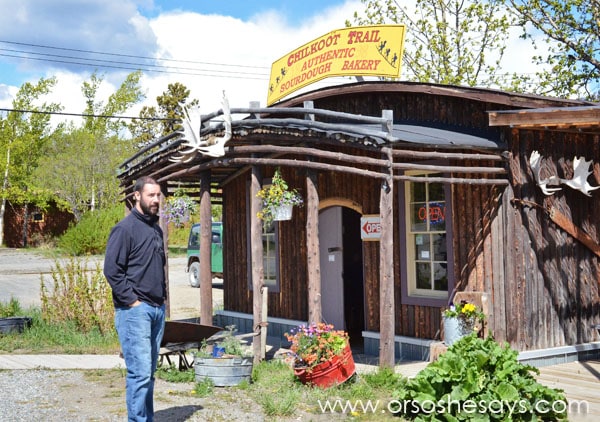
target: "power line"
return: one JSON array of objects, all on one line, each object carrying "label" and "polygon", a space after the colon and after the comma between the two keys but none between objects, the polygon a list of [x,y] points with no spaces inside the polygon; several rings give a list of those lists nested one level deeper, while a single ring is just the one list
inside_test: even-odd
[{"label": "power line", "polygon": [[[204,73],[210,71],[184,72],[169,70],[150,69],[142,67],[121,66],[97,63],[87,63],[68,60],[48,59],[33,57],[26,57],[0,53],[0,56],[17,58],[29,60],[79,65],[88,67],[93,66],[93,67],[108,68],[137,71],[139,70],[147,72],[186,75],[198,76],[217,77],[221,77],[223,73],[231,73],[226,77],[244,79],[248,79],[265,80],[265,78],[251,76],[242,72],[211,71],[213,72],[220,72],[218,73]],[[241,76],[235,76],[236,73]]]},{"label": "power line", "polygon": [[[144,65],[135,67],[114,65],[98,63],[88,63],[71,60],[64,60],[33,57],[27,57],[9,54],[0,53],[0,56],[31,60],[78,65],[89,67],[91,66],[103,68],[109,68],[135,71],[140,70],[148,72],[197,76],[218,77],[222,77],[224,73],[228,73],[227,77],[242,79],[250,79],[263,80],[267,79],[267,74],[263,77],[255,77],[250,74],[242,72],[236,72],[213,70],[199,70],[195,72],[184,72],[172,70],[149,69],[144,67]],[[80,60],[91,60],[89,59],[81,58]]]},{"label": "power line", "polygon": [[175,121],[180,119],[171,118],[151,117],[140,117],[108,115],[103,115],[80,113],[56,112],[51,111],[35,110],[16,109],[8,108],[0,108],[0,111],[23,113],[25,113],[55,115],[69,116],[84,117],[103,118],[110,119],[119,119],[140,120],[163,121]]},{"label": "power line", "polygon": [[[15,54],[0,53],[0,56],[26,60],[31,60],[54,63],[91,67],[108,68],[135,71],[139,70],[147,72],[196,76],[219,77],[225,77],[241,79],[266,80],[269,78],[269,73],[263,73],[204,68],[173,66],[168,65],[121,61],[79,56],[45,53],[33,51],[0,48],[0,51],[10,52]],[[150,60],[154,62],[181,63],[197,64],[205,66],[234,67],[238,69],[270,69],[263,66],[238,65],[222,63],[216,63],[186,60],[167,59],[144,56],[114,53],[34,44],[3,40],[0,40],[1,43],[56,50],[71,51],[82,53],[108,56],[133,58],[137,60]],[[31,55],[44,56],[46,57],[31,57]]]},{"label": "power line", "polygon": [[123,54],[80,49],[51,46],[3,40],[0,40],[0,43],[19,45],[30,47],[43,48],[49,49],[71,51],[85,53],[123,57],[150,60],[155,60],[171,62],[177,62],[195,64],[238,67],[264,69],[270,69],[269,67],[261,66],[241,65],[235,64],[215,63],[198,61],[175,59],[160,58],[145,56]]}]

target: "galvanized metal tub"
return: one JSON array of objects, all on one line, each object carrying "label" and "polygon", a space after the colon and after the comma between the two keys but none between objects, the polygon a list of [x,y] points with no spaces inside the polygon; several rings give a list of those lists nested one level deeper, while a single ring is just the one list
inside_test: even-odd
[{"label": "galvanized metal tub", "polygon": [[215,386],[235,386],[245,380],[250,381],[253,364],[253,359],[250,357],[221,357],[217,358],[209,357],[196,357],[194,361],[195,377],[196,382],[202,382],[207,378],[211,380]]}]

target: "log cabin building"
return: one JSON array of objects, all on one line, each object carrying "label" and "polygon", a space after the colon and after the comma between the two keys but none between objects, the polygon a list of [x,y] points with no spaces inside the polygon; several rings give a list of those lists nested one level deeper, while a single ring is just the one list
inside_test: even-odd
[{"label": "log cabin building", "polygon": [[[441,312],[459,296],[474,298],[487,314],[486,329],[500,342],[506,341],[530,362],[598,357],[600,346],[596,324],[600,324],[600,212],[600,192],[588,189],[600,185],[600,107],[593,103],[503,92],[497,90],[403,82],[359,82],[306,92],[263,109],[255,103],[246,108],[222,109],[202,117],[199,135],[204,141],[227,139],[222,152],[213,156],[192,150],[180,132],[160,138],[126,161],[118,173],[127,199],[137,177],[150,174],[162,184],[165,196],[180,186],[197,187],[201,221],[210,221],[210,203],[223,204],[224,309],[216,312],[217,325],[234,324],[243,331],[260,331],[268,320],[267,334],[285,341],[283,333],[303,322],[325,321],[349,332],[352,345],[378,357],[383,366],[400,359],[428,359],[431,344],[444,338]],[[304,205],[294,209],[292,219],[265,227],[257,216],[261,206],[256,194],[278,168],[289,185],[303,193]],[[201,321],[212,324],[210,259],[210,225],[201,231]],[[567,181],[583,177],[581,188]]]}]

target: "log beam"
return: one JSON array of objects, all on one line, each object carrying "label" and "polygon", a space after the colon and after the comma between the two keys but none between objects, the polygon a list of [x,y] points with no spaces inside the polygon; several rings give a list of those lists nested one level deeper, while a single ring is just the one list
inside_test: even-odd
[{"label": "log beam", "polygon": [[200,228],[199,261],[200,269],[199,273],[200,295],[200,323],[203,325],[213,325],[212,272],[211,254],[212,240],[212,215],[211,210],[210,187],[211,172],[208,170],[200,173]]}]

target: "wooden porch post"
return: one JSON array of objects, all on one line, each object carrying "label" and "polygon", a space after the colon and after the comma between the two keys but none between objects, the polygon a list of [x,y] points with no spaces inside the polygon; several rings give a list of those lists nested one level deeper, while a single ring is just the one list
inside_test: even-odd
[{"label": "wooden porch post", "polygon": [[200,265],[199,279],[200,289],[200,323],[203,325],[213,325],[212,270],[211,256],[212,230],[212,219],[210,189],[210,179],[211,175],[210,171],[204,171],[200,173],[200,225],[199,263]]},{"label": "wooden porch post", "polygon": [[393,251],[393,232],[394,228],[393,219],[393,194],[392,159],[391,148],[383,148],[383,152],[386,154],[389,161],[389,174],[382,182],[380,201],[381,234],[380,243],[380,354],[379,359],[380,363],[380,367],[388,367],[393,368],[395,364],[395,348],[394,335],[395,337],[394,292]]},{"label": "wooden porch post", "polygon": [[306,228],[308,290],[308,323],[317,323],[322,321],[321,282],[319,244],[318,215],[319,199],[317,189],[318,185],[316,172],[312,170],[308,170],[306,180],[306,201],[307,217]]},{"label": "wooden porch post", "polygon": [[[167,318],[170,318],[170,305],[169,282],[169,277],[168,272],[169,268],[168,263],[168,223],[165,217],[161,217],[159,220],[159,226],[163,232],[163,247],[166,260],[165,261],[164,271],[165,275],[165,284],[167,299],[165,305],[165,314]],[[161,196],[160,200],[159,209],[163,210],[166,204],[166,200],[168,193],[168,189],[167,184],[163,182],[164,183],[160,183],[161,192]],[[129,207],[127,213],[131,212]]]},{"label": "wooden porch post", "polygon": [[261,293],[264,282],[263,252],[262,233],[262,221],[256,216],[261,208],[261,199],[256,196],[261,186],[262,175],[259,167],[255,165],[252,166],[250,193],[250,220],[251,254],[251,263],[253,294],[253,323],[254,331],[260,333],[253,338],[253,362],[256,364],[265,358],[264,351],[261,347],[261,339],[263,330],[258,330],[258,327],[262,326],[262,295]]}]

